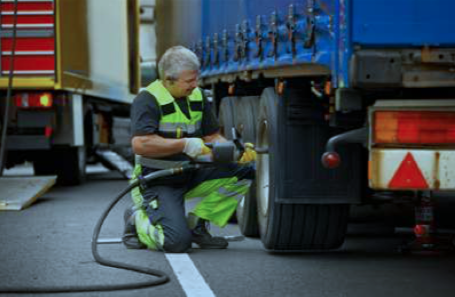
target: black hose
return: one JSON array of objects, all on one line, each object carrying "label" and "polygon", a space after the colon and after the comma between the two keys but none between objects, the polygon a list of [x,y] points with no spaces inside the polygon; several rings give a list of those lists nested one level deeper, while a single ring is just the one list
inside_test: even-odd
[{"label": "black hose", "polygon": [[15,0],[14,3],[13,22],[12,35],[12,44],[9,62],[9,67],[8,84],[6,100],[5,105],[5,109],[3,121],[0,142],[0,176],[4,175],[3,174],[3,170],[5,166],[5,154],[6,148],[7,130],[9,118],[9,113],[13,82],[14,70],[14,62],[16,45],[17,25],[17,6],[18,0]]},{"label": "black hose", "polygon": [[111,201],[98,220],[94,229],[91,244],[92,250],[92,254],[96,262],[104,266],[118,268],[132,271],[156,277],[152,280],[129,284],[105,285],[71,286],[26,288],[22,287],[0,288],[0,294],[11,293],[19,294],[42,293],[59,293],[82,292],[108,291],[123,290],[128,290],[155,286],[169,282],[169,276],[165,273],[159,270],[129,264],[105,259],[100,256],[97,249],[98,243],[98,239],[102,225],[110,212],[117,203],[129,192],[134,188],[138,186],[145,186],[152,181],[159,178],[182,173],[186,171],[199,168],[199,165],[188,165],[183,167],[156,171],[132,183]]},{"label": "black hose", "polygon": [[[96,262],[105,266],[133,271],[144,274],[156,277],[157,278],[147,281],[130,284],[105,285],[72,286],[50,287],[38,287],[34,288],[20,287],[0,288],[0,294],[11,293],[20,294],[43,293],[59,293],[82,292],[95,292],[104,291],[127,290],[142,288],[160,285],[169,281],[169,276],[165,273],[159,270],[129,264],[105,259],[100,256],[98,252],[98,239],[101,228],[105,220],[112,209],[124,196],[134,188],[140,185],[144,185],[153,180],[158,178],[181,173],[187,170],[191,170],[198,167],[197,165],[191,165],[184,168],[171,169],[156,171],[141,179],[131,184],[118,195],[107,207],[99,219],[96,225],[93,233],[91,246],[92,248],[92,254]],[[14,0],[14,7],[11,54],[9,62],[10,66],[9,70],[7,96],[5,104],[5,114],[3,120],[0,142],[0,176],[2,176],[5,162],[4,161],[6,146],[7,130],[14,72],[14,61],[16,44],[17,6],[18,0]]]}]

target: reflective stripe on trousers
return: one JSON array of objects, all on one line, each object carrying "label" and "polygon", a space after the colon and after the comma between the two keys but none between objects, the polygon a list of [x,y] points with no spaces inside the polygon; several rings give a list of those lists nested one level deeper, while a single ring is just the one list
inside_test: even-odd
[{"label": "reflective stripe on trousers", "polygon": [[191,212],[198,217],[209,221],[220,227],[224,227],[237,208],[238,203],[247,192],[252,181],[246,179],[238,181],[237,177],[208,180],[191,190],[185,195],[185,199],[192,199],[199,198],[201,200]]},{"label": "reflective stripe on trousers", "polygon": [[148,249],[155,250],[163,250],[164,242],[164,236],[163,227],[159,224],[152,225],[150,221],[145,210],[141,209],[136,212],[135,218],[136,230],[140,241],[147,246]]},{"label": "reflective stripe on trousers", "polygon": [[[164,242],[164,234],[162,226],[159,224],[152,225],[150,221],[146,212],[142,206],[144,198],[139,187],[137,187],[132,190],[131,194],[134,205],[137,210],[135,213],[135,224],[137,233],[140,241],[147,246],[148,249],[155,250],[163,250]],[[136,180],[142,171],[142,165],[136,165],[133,172],[132,181]],[[156,204],[155,207],[159,207]]]}]

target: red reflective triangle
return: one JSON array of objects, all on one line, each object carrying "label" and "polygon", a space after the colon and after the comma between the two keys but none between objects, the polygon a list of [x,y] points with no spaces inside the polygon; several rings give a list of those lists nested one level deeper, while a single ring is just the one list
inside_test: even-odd
[{"label": "red reflective triangle", "polygon": [[401,189],[405,188],[412,189],[426,189],[429,187],[427,182],[416,162],[411,153],[408,152],[404,159],[396,171],[388,186],[390,188]]}]

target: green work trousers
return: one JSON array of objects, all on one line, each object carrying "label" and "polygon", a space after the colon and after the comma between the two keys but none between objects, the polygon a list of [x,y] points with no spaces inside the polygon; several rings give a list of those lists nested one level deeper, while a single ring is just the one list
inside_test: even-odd
[{"label": "green work trousers", "polygon": [[[131,192],[135,211],[134,215],[135,225],[140,241],[150,249],[171,252],[184,252],[191,247],[192,239],[192,233],[188,225],[185,213],[185,199],[196,199],[200,200],[191,212],[196,217],[207,220],[220,227],[224,227],[235,211],[240,200],[247,192],[254,176],[254,167],[250,164],[227,164],[214,167],[204,167],[187,173],[159,179],[154,181],[145,188],[136,188]],[[132,179],[135,180],[138,176],[147,174],[155,170],[140,165],[136,165]]]}]

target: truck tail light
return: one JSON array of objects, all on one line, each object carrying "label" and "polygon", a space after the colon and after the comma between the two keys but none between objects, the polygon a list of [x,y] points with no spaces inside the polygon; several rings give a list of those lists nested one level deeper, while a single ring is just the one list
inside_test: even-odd
[{"label": "truck tail light", "polygon": [[373,142],[376,144],[417,144],[428,145],[455,144],[455,112],[435,111],[375,111],[373,118]]},{"label": "truck tail light", "polygon": [[46,126],[44,132],[44,134],[46,138],[50,138],[51,137],[53,132],[53,128],[50,126]]},{"label": "truck tail light", "polygon": [[53,97],[52,93],[44,92],[46,93],[21,93],[16,95],[15,98],[15,102],[17,107],[22,108],[51,108],[53,105]]},{"label": "truck tail light", "polygon": [[339,154],[335,152],[327,152],[323,154],[322,159],[322,164],[327,168],[331,169],[339,167],[340,163],[341,163],[341,159]]}]

